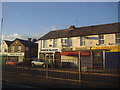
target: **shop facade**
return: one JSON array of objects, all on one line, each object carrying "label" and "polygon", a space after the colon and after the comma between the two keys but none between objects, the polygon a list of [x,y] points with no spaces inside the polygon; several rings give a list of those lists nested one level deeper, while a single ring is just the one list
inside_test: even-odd
[{"label": "shop facade", "polygon": [[37,57],[37,43],[32,42],[31,39],[25,40],[19,39],[15,39],[11,44],[9,47],[8,52],[8,60],[16,60],[18,62],[23,62],[24,60],[33,58]]},{"label": "shop facade", "polygon": [[[51,31],[39,39],[38,44],[38,58],[40,58],[40,53],[42,53],[44,52],[44,54],[49,55],[47,54],[51,49],[56,48],[60,49],[59,50],[55,52],[60,52],[60,56],[61,60],[66,59],[71,59],[77,61],[78,59],[78,55],[74,55],[74,54],[79,52],[80,51],[88,51],[90,52],[90,56],[86,58],[93,59],[92,63],[93,62],[96,60],[100,60],[101,66],[105,68],[107,67],[107,62],[106,60],[108,56],[109,58],[109,54],[106,56],[108,52],[117,52],[117,54],[120,50],[119,51],[120,39],[120,33],[118,29],[118,26],[120,23],[113,23],[111,24],[107,24],[91,26],[83,27],[77,27],[77,28],[73,25],[71,25],[68,29],[64,29],[60,30]],[[66,55],[62,53],[70,53],[70,51],[72,54],[70,55],[66,54]],[[75,52],[76,53],[73,53],[71,52]],[[49,48],[49,50],[46,49]],[[93,66],[95,65],[93,64],[92,64]],[[45,51],[43,51],[44,49]],[[92,51],[94,52],[91,52]]]}]

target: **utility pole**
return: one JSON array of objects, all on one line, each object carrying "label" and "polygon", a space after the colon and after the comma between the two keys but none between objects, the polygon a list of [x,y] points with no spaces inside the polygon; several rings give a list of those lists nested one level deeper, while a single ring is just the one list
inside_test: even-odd
[{"label": "utility pole", "polygon": [[[1,53],[0,60],[0,71],[2,71],[2,36],[3,32],[2,34],[3,21],[3,17],[1,20],[1,29],[0,27],[1,31],[1,38],[0,45],[1,43],[0,47],[1,51],[0,52]],[[1,11],[0,12],[2,13],[2,1],[0,0],[1,7],[0,5]],[[0,80],[2,80],[2,72],[0,74]],[[1,15],[2,18],[2,14]],[[0,82],[0,84],[1,84],[1,83]],[[1,88],[0,87],[0,89],[1,89]]]},{"label": "utility pole", "polygon": [[3,27],[3,17],[1,20],[1,45],[2,43],[3,37],[2,39],[3,33],[2,29]]},{"label": "utility pole", "polygon": [[[1,33],[1,38],[0,36],[1,41],[0,39],[1,49],[2,49],[2,45],[3,35],[3,29],[2,31],[3,27],[3,23],[2,12],[2,0],[0,0],[0,7],[1,11],[0,9],[1,15],[1,31],[0,29]],[[2,51],[2,50],[1,50],[1,51]]]}]

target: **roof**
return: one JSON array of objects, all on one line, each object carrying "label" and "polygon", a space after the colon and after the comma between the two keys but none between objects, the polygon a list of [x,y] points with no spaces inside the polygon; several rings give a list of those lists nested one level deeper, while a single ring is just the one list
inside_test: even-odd
[{"label": "roof", "polygon": [[17,40],[21,42],[24,46],[29,47],[29,46],[33,47],[37,47],[37,43],[35,43],[31,41],[29,42],[28,40],[24,40],[16,38],[15,40]]},{"label": "roof", "polygon": [[9,47],[10,45],[12,42],[13,41],[4,40]]},{"label": "roof", "polygon": [[71,28],[59,30],[51,31],[42,37],[37,40],[41,40],[54,39],[58,38],[73,37],[81,36],[92,35],[105,34],[116,33],[120,32],[120,28],[118,27],[120,24],[120,23],[112,23],[110,24],[95,25],[91,26],[79,27],[77,28],[72,25],[72,26],[69,27]]}]

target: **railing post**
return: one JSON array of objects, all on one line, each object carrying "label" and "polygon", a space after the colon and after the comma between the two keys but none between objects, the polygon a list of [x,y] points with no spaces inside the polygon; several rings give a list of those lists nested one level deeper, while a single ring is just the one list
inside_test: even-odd
[{"label": "railing post", "polygon": [[103,52],[103,69],[105,69],[105,49]]},{"label": "railing post", "polygon": [[48,61],[49,60],[45,59],[46,63],[46,79],[48,79]]},{"label": "railing post", "polygon": [[79,82],[81,82],[81,59],[80,50],[79,53]]},{"label": "railing post", "polygon": [[91,49],[90,48],[90,52],[91,58],[90,56],[91,60],[91,72],[93,69],[93,62],[94,64],[93,59],[93,53]]}]

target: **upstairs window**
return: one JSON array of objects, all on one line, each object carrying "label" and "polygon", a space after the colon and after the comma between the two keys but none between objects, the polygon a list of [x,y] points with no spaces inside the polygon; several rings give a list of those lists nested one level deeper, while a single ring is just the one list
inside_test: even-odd
[{"label": "upstairs window", "polygon": [[11,52],[14,52],[15,47],[13,45],[11,48]]},{"label": "upstairs window", "polygon": [[65,47],[71,47],[72,45],[72,38],[65,38],[63,39],[62,40],[62,46]]},{"label": "upstairs window", "polygon": [[43,48],[46,48],[47,46],[47,40],[43,40]]},{"label": "upstairs window", "polygon": [[120,33],[116,33],[115,36],[116,34],[116,43],[120,43]]},{"label": "upstairs window", "polygon": [[57,47],[57,39],[53,39],[53,47]]},{"label": "upstairs window", "polygon": [[99,45],[100,45],[104,44],[104,35],[102,34],[100,35],[99,36]]},{"label": "upstairs window", "polygon": [[80,37],[80,46],[85,46],[85,37]]},{"label": "upstairs window", "polygon": [[18,52],[21,52],[21,46],[18,46]]},{"label": "upstairs window", "polygon": [[4,49],[4,52],[8,52],[8,50],[6,49]]}]

